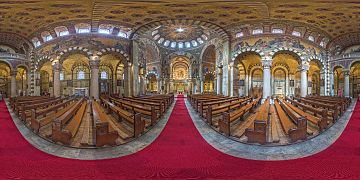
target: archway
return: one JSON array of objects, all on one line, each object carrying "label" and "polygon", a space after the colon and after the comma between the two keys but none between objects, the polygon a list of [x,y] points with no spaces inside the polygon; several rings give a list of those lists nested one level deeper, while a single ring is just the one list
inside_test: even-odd
[{"label": "archway", "polygon": [[334,76],[334,95],[337,96],[342,96],[344,91],[344,79],[343,68],[339,66],[337,66],[336,68],[335,66],[333,73],[334,73],[333,78]]},{"label": "archway", "polygon": [[204,84],[203,91],[206,92],[211,93],[209,92],[214,92],[215,90],[215,84],[214,82],[215,78],[214,74],[210,73],[206,73],[208,74],[205,74],[204,80]]},{"label": "archway", "polygon": [[60,73],[61,86],[60,90],[60,94],[65,95],[70,95],[75,94],[81,96],[89,96],[90,78],[90,73],[89,60],[86,55],[80,54],[74,54],[67,56],[62,63],[62,69]]},{"label": "archway", "polygon": [[309,88],[309,92],[310,91],[312,95],[320,95],[321,87],[321,76],[320,71],[321,73],[322,66],[321,62],[318,60],[313,60],[308,64],[310,65],[308,73],[308,81],[312,83],[310,83],[308,84]]},{"label": "archway", "polygon": [[301,77],[300,76],[299,65],[301,64],[301,60],[299,56],[295,53],[290,51],[280,51],[276,53],[275,53],[273,57],[272,66],[272,94],[278,96],[286,96],[290,95],[291,96],[295,95],[296,96],[300,96],[300,81]]},{"label": "archway", "polygon": [[234,62],[234,92],[235,96],[237,94],[241,96],[245,96],[250,95],[258,96],[262,94],[263,80],[263,74],[261,63],[261,55],[256,52],[245,52],[237,56],[237,57]]},{"label": "archway", "polygon": [[27,68],[23,66],[19,66],[17,69],[16,79],[16,83],[17,95],[22,96],[27,95],[27,90],[28,86],[27,81],[28,83],[28,73]]},{"label": "archway", "polygon": [[178,57],[174,57],[171,61],[170,68],[171,69],[170,76],[171,76],[170,81],[170,92],[177,93],[188,93],[190,90],[191,86],[190,81],[191,83],[190,72],[190,65],[189,61],[190,61],[187,57],[183,56],[176,56]]},{"label": "archway", "polygon": [[146,78],[146,91],[152,93],[156,93],[158,89],[157,79],[155,74],[153,73],[149,74],[148,74]]},{"label": "archway", "polygon": [[360,61],[353,63],[351,67],[350,68],[350,96],[354,97],[355,99],[360,93]]},{"label": "archway", "polygon": [[10,74],[11,69],[9,65],[7,63],[0,61],[0,94],[2,94],[4,98],[5,97],[9,97],[10,95],[10,86],[11,88],[10,81]]},{"label": "archway", "polygon": [[39,81],[40,89],[40,94],[43,95],[53,95],[53,86],[52,82],[53,78],[53,74],[52,69],[53,69],[50,61],[46,61],[48,62],[43,63],[39,71],[40,77]]},{"label": "archway", "polygon": [[112,54],[106,54],[102,56],[101,56],[100,60],[99,77],[100,77],[99,82],[100,93],[105,94],[111,94],[124,95],[125,91],[125,87],[124,78],[125,67],[124,62],[126,62],[122,57]]}]

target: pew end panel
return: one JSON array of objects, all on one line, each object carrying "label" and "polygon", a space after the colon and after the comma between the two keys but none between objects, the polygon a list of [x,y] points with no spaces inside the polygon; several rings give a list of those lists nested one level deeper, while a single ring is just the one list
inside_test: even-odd
[{"label": "pew end panel", "polygon": [[72,134],[67,130],[63,130],[62,124],[60,119],[56,118],[53,122],[52,127],[52,140],[55,142],[61,142],[62,144],[69,145],[72,137]]},{"label": "pew end panel", "polygon": [[116,145],[116,139],[119,137],[118,132],[115,131],[109,132],[109,123],[107,122],[102,122],[98,123],[97,121],[95,129],[96,131],[96,147],[100,147],[105,145],[109,145],[112,146]]},{"label": "pew end panel", "polygon": [[247,128],[245,131],[245,135],[247,136],[248,140],[246,140],[250,143],[253,143],[266,144],[266,127],[267,125],[265,121],[254,120],[254,129]]},{"label": "pew end panel", "polygon": [[135,115],[134,113],[134,137],[137,137],[144,133],[145,126],[145,122],[142,118],[141,120],[141,115],[140,113],[136,113]]},{"label": "pew end panel", "polygon": [[295,142],[299,140],[306,140],[307,136],[307,119],[304,117],[299,117],[297,120],[297,126],[298,127],[289,129],[288,134],[291,141],[291,142]]},{"label": "pew end panel", "polygon": [[219,120],[218,125],[219,125],[219,129],[220,133],[224,133],[226,136],[230,136],[231,132],[230,131],[230,114],[228,112],[224,112],[223,114],[223,118]]}]

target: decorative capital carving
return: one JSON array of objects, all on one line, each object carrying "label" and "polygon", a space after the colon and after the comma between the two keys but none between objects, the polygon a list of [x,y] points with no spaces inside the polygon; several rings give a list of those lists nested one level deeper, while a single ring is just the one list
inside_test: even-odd
[{"label": "decorative capital carving", "polygon": [[53,71],[60,71],[61,69],[61,65],[59,63],[55,63],[51,66],[53,67]]},{"label": "decorative capital carving", "polygon": [[100,64],[100,61],[98,60],[90,60],[89,62],[91,70],[92,69],[98,69]]},{"label": "decorative capital carving", "polygon": [[272,64],[272,61],[270,60],[263,60],[261,61],[262,63],[263,68],[271,68]]},{"label": "decorative capital carving", "polygon": [[303,62],[300,66],[299,69],[300,67],[300,71],[308,71],[310,66],[307,62]]},{"label": "decorative capital carving", "polygon": [[343,70],[344,76],[349,76],[350,74],[350,70]]}]

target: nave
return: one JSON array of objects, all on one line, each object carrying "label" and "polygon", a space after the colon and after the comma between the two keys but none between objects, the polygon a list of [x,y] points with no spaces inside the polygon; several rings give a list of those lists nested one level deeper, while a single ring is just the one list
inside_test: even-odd
[{"label": "nave", "polygon": [[357,166],[360,162],[360,158],[358,153],[359,141],[356,137],[360,135],[360,107],[358,103],[345,130],[337,141],[325,150],[317,154],[300,159],[285,161],[257,161],[238,158],[222,153],[211,146],[203,139],[194,125],[185,106],[184,98],[180,95],[177,100],[168,122],[158,138],[151,144],[140,152],[127,156],[113,159],[92,161],[83,161],[56,157],[45,153],[35,148],[24,139],[16,128],[3,100],[0,105],[1,118],[0,145],[0,158],[1,162],[0,177],[7,178],[20,178],[45,179],[49,177],[63,179],[86,179],[90,178],[103,179],[150,179],[170,178],[174,179],[197,178],[236,179],[261,179],[265,176],[269,179],[332,179],[336,178],[347,179],[358,179],[360,175]]}]

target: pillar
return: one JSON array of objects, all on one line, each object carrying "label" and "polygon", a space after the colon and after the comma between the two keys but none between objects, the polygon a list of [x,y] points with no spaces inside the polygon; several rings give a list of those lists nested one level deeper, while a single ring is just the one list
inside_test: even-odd
[{"label": "pillar", "polygon": [[202,78],[200,80],[200,93],[203,93],[204,91],[204,82]]},{"label": "pillar", "polygon": [[99,99],[99,67],[100,61],[98,56],[91,56],[90,61],[91,76],[90,87],[90,97],[94,97],[95,99]]},{"label": "pillar", "polygon": [[11,94],[10,93],[11,97],[15,97],[17,96],[16,83],[16,78],[17,72],[16,70],[12,70],[10,73],[11,77],[11,92],[10,90]]},{"label": "pillar", "polygon": [[301,70],[300,68],[301,74],[300,91],[301,97],[306,97],[307,95],[308,81],[307,76],[307,72],[309,68],[309,64],[306,62],[304,62],[301,66]]},{"label": "pillar", "polygon": [[262,60],[263,72],[263,99],[266,99],[271,96],[271,67],[272,61],[269,59],[264,59],[266,60]]},{"label": "pillar", "polygon": [[233,94],[234,90],[233,82],[234,80],[234,62],[231,62],[229,65],[229,95],[230,97],[234,96],[234,92]]},{"label": "pillar", "polygon": [[60,86],[61,88],[60,79],[60,64],[57,62],[53,64],[53,93],[54,97],[60,97]]},{"label": "pillar", "polygon": [[349,75],[350,75],[349,70],[345,70],[343,71],[344,75],[344,96],[346,97],[350,97],[350,90]]},{"label": "pillar", "polygon": [[222,70],[223,72],[223,67],[221,64],[219,67],[218,65],[217,80],[217,84],[216,82],[217,86],[217,94],[222,94],[222,77],[223,73]]}]

